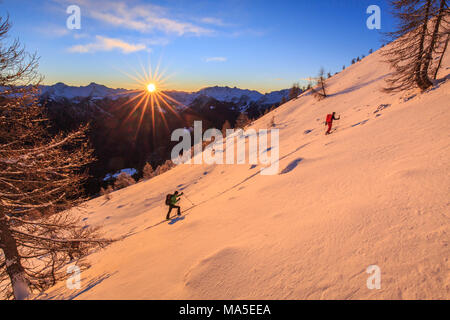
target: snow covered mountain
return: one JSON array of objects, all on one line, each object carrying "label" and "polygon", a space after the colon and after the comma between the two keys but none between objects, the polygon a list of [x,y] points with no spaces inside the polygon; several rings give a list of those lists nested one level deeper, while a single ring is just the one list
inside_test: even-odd
[{"label": "snow covered mountain", "polygon": [[121,95],[125,94],[130,91],[124,89],[115,89],[109,88],[103,85],[92,83],[86,86],[69,86],[60,82],[53,85],[41,85],[41,94],[43,97],[50,98],[54,100],[58,100],[64,98],[71,100],[76,99],[92,98],[93,100],[106,98],[106,97],[114,99]]},{"label": "snow covered mountain", "polygon": [[[254,90],[246,90],[237,88],[223,87],[216,86],[204,88],[196,92],[173,91],[173,90],[164,92],[181,103],[181,107],[191,105],[191,103],[200,97],[207,97],[214,98],[216,101],[242,103],[247,104],[251,102],[255,102],[259,104],[275,104],[280,102],[283,97],[287,97],[289,89],[271,92],[272,93],[262,94]],[[86,86],[69,86],[61,82],[53,85],[41,85],[41,95],[46,98],[57,100],[64,98],[71,100],[78,100],[88,98],[94,100],[108,98],[114,100],[122,96],[132,96],[136,94],[130,90],[120,88],[116,89],[109,88],[103,85],[92,83]]]},{"label": "snow covered mountain", "polygon": [[197,92],[198,95],[202,95],[215,98],[217,101],[235,102],[239,101],[243,96],[249,101],[256,101],[260,99],[263,95],[257,91],[253,90],[244,90],[234,87],[235,88],[226,87],[222,87],[217,86],[213,87],[204,88]]},{"label": "snow covered mountain", "polygon": [[[319,101],[306,92],[255,121],[250,128],[267,129],[274,118],[280,141],[279,173],[272,176],[263,176],[258,173],[262,165],[221,165],[217,164],[181,165],[155,178],[112,193],[110,201],[100,197],[87,202],[83,210],[74,209],[87,225],[101,226],[105,235],[121,240],[85,258],[93,266],[81,273],[81,289],[68,290],[64,280],[42,294],[37,299],[448,299],[450,283],[449,262],[450,211],[448,193],[450,186],[449,138],[450,126],[450,55],[448,50],[433,88],[422,94],[415,90],[388,94],[381,91],[391,71],[378,51],[327,80],[329,97]],[[167,210],[164,204],[165,195],[176,189],[182,191],[188,198],[181,197],[182,217],[168,222],[164,220]],[[368,267],[374,265],[381,269],[381,290],[368,289]],[[332,135],[324,135],[323,122],[327,114],[334,111],[341,116]],[[220,92],[222,99],[233,98],[226,90]]]}]

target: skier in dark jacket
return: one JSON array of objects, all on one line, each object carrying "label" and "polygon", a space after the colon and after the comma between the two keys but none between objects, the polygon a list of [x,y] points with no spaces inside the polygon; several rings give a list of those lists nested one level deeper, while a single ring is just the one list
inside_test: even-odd
[{"label": "skier in dark jacket", "polygon": [[176,208],[177,210],[177,214],[178,216],[181,215],[181,207],[176,205],[180,199],[178,198],[180,197],[184,194],[183,193],[179,194],[176,190],[174,194],[170,196],[169,202],[167,205],[169,206],[169,210],[166,217],[166,221],[170,219],[170,214],[173,208]]},{"label": "skier in dark jacket", "polygon": [[332,127],[333,120],[340,120],[340,116],[339,118],[336,118],[335,113],[334,111],[332,114],[328,114],[326,118],[326,125],[328,125],[328,129],[326,133],[324,134],[330,134]]}]

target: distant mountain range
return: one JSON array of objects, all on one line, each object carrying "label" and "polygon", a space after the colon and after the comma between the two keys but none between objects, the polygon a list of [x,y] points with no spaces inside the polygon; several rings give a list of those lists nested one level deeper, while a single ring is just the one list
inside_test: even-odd
[{"label": "distant mountain range", "polygon": [[[263,105],[278,104],[283,98],[288,96],[289,89],[281,90],[263,94],[257,91],[237,88],[232,88],[225,86],[216,86],[204,88],[196,92],[188,92],[171,90],[163,92],[168,95],[180,103],[177,107],[181,108],[188,107],[195,101],[199,99],[212,98],[221,102],[229,102],[233,103],[242,110],[245,110],[251,103],[259,105]],[[64,99],[79,101],[87,99],[94,100],[108,99],[115,100],[121,97],[131,97],[137,94],[131,90],[120,88],[117,89],[109,88],[103,85],[92,83],[86,86],[70,86],[60,82],[53,85],[41,85],[41,96],[45,98],[57,101]]]}]

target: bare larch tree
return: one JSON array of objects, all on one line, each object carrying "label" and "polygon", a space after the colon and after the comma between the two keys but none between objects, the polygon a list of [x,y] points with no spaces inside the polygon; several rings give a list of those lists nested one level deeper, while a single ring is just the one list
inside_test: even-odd
[{"label": "bare larch tree", "polygon": [[[433,21],[434,24],[433,31],[430,37],[428,48],[425,52],[420,75],[421,78],[427,88],[432,86],[429,76],[430,65],[433,57],[433,53],[437,53],[437,48],[443,43],[444,34],[448,35],[449,31],[447,27],[449,21],[445,21],[446,17],[445,18],[446,13],[448,19],[449,12],[448,7],[446,10],[446,0],[440,0],[439,9],[434,14],[435,17]],[[445,52],[445,48],[443,53],[441,54],[441,58]],[[445,30],[440,30],[442,26]],[[443,19],[444,21],[444,25],[442,25]]]},{"label": "bare larch tree", "polygon": [[27,53],[17,40],[10,42],[7,36],[10,27],[9,18],[0,18],[0,261],[0,295],[7,298],[26,299],[31,293],[43,291],[67,274],[63,269],[75,256],[80,257],[91,248],[104,245],[110,240],[96,239],[98,231],[82,225],[77,216],[68,209],[82,201],[82,184],[86,178],[85,166],[93,160],[91,150],[85,137],[86,126],[67,134],[49,135],[44,110],[38,99],[38,86],[41,79],[37,72],[38,58]]},{"label": "bare larch tree", "polygon": [[321,100],[327,97],[326,81],[325,76],[325,72],[324,68],[321,68],[320,70],[317,78],[315,78],[315,81],[317,81],[317,88],[312,87],[311,90],[312,90],[312,94],[319,100]]},{"label": "bare larch tree", "polygon": [[301,91],[300,87],[298,83],[294,83],[290,90],[288,95],[289,99],[289,100],[296,99],[299,95],[301,92]]},{"label": "bare larch tree", "polygon": [[396,30],[387,34],[391,40],[395,40],[388,49],[383,50],[383,54],[393,70],[392,74],[387,80],[387,86],[384,91],[399,91],[416,87],[425,90],[432,86],[432,83],[429,76],[430,66],[433,56],[445,41],[447,37],[448,31],[442,28],[442,24],[448,16],[448,7],[445,0],[391,0],[390,2],[393,9],[393,15],[398,19],[398,25]]}]

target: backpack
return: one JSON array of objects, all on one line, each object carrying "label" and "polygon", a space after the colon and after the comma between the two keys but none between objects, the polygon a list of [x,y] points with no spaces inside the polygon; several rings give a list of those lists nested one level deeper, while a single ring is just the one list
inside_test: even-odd
[{"label": "backpack", "polygon": [[327,123],[332,122],[333,118],[332,120],[333,117],[333,114],[328,114],[326,118],[326,121]]},{"label": "backpack", "polygon": [[166,205],[170,205],[171,204],[171,200],[172,194],[167,194],[166,197],[165,203]]}]

